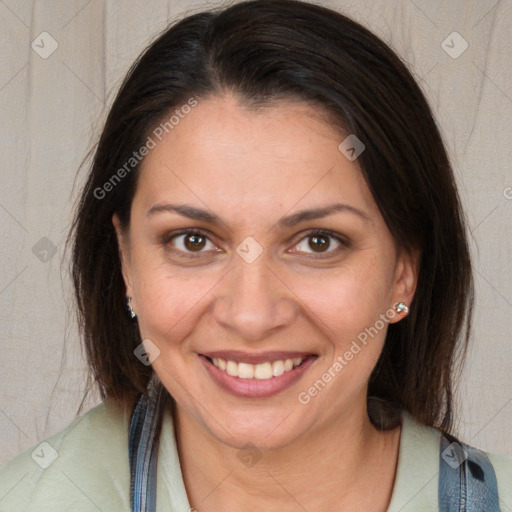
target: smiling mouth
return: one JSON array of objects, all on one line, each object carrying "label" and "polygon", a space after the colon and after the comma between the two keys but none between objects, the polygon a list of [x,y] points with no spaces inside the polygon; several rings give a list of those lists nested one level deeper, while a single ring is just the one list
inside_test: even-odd
[{"label": "smiling mouth", "polygon": [[207,372],[216,384],[229,393],[238,397],[249,398],[267,398],[282,392],[299,380],[302,376],[314,363],[318,355],[305,352],[271,352],[256,354],[250,354],[237,351],[219,351],[206,354],[198,354]]},{"label": "smiling mouth", "polygon": [[253,364],[228,360],[216,357],[212,358],[205,356],[212,364],[227,374],[233,377],[237,377],[243,379],[250,379],[265,380],[280,376],[288,372],[301,365],[307,358],[312,356],[290,358],[271,362],[269,361],[257,364]]},{"label": "smiling mouth", "polygon": [[228,375],[242,379],[248,379],[265,380],[280,376],[293,370],[304,363],[307,359],[317,357],[312,354],[307,356],[289,358],[272,361],[266,361],[256,364],[233,361],[229,359],[225,359],[220,357],[213,357],[203,356],[217,368]]}]

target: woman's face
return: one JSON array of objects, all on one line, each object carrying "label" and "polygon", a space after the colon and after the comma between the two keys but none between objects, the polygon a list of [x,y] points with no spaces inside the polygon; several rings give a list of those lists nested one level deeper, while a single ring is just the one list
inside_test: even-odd
[{"label": "woman's face", "polygon": [[255,113],[239,105],[234,96],[205,98],[155,145],[143,162],[132,206],[128,236],[122,236],[116,215],[113,219],[121,241],[124,277],[143,338],[151,354],[160,353],[152,363],[155,371],[178,405],[178,414],[234,448],[250,443],[262,448],[283,446],[322,429],[366,414],[367,381],[382,349],[388,324],[398,321],[405,315],[392,309],[397,302],[411,303],[416,281],[415,259],[399,253],[356,163],[347,159],[337,146],[347,137],[321,119],[316,108],[303,103],[283,102]]}]

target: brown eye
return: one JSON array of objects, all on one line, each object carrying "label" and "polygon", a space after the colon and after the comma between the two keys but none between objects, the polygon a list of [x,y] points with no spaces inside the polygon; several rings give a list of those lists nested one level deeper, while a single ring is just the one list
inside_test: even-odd
[{"label": "brown eye", "polygon": [[330,245],[329,237],[323,236],[310,236],[309,239],[310,242],[309,245],[313,251],[318,252],[324,252],[324,249],[328,249]]},{"label": "brown eye", "polygon": [[344,241],[344,239],[337,235],[328,231],[316,231],[310,233],[306,236],[295,246],[297,251],[308,253],[327,254],[334,253],[343,246],[348,248],[348,242]]},{"label": "brown eye", "polygon": [[197,250],[201,250],[205,246],[206,242],[206,238],[199,234],[186,234],[184,240],[184,244],[187,249],[193,251]]},{"label": "brown eye", "polygon": [[162,242],[166,245],[170,245],[179,252],[187,254],[207,252],[209,250],[217,250],[216,246],[210,241],[207,235],[197,231],[191,231],[191,230],[165,237]]}]

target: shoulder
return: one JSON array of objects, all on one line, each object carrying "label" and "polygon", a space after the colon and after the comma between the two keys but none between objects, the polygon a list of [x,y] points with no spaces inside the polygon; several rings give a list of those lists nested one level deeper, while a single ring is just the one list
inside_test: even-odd
[{"label": "shoulder", "polygon": [[423,425],[416,421],[405,409],[402,413],[402,426],[395,482],[388,512],[412,512],[437,510],[438,496],[438,482],[435,476],[438,472],[439,462],[440,431],[436,429]]},{"label": "shoulder", "polygon": [[[439,511],[439,476],[442,465],[447,464],[446,454],[443,458],[441,447],[448,443],[440,444],[443,436],[440,430],[421,424],[414,419],[408,412],[404,411],[402,415],[402,431],[396,479],[391,502],[388,511],[395,512]],[[471,459],[481,464],[483,455],[488,458],[496,476],[499,500],[503,510],[512,510],[512,457],[487,452],[460,441],[464,448],[471,448]],[[448,447],[443,448],[448,452]]]},{"label": "shoulder", "polygon": [[109,511],[129,510],[129,477],[128,442],[130,416],[131,410],[107,400],[79,417],[66,428],[23,452],[0,468],[0,511],[11,510],[33,512],[53,512],[59,510],[88,511],[101,509],[101,504],[109,503]]},{"label": "shoulder", "polygon": [[497,454],[490,452],[486,452],[482,452],[488,457],[494,469],[496,476],[498,487],[498,494],[502,510],[512,510],[512,456]]}]

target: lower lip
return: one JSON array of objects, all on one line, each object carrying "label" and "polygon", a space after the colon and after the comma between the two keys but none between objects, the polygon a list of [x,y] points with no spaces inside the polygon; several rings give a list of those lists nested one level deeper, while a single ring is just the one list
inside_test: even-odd
[{"label": "lower lip", "polygon": [[309,356],[304,360],[302,364],[285,373],[280,376],[262,380],[256,379],[244,379],[237,377],[230,376],[224,371],[214,365],[209,359],[200,354],[200,359],[211,377],[220,387],[238,397],[264,398],[273,396],[292,386],[313,363],[316,358],[315,356]]}]

